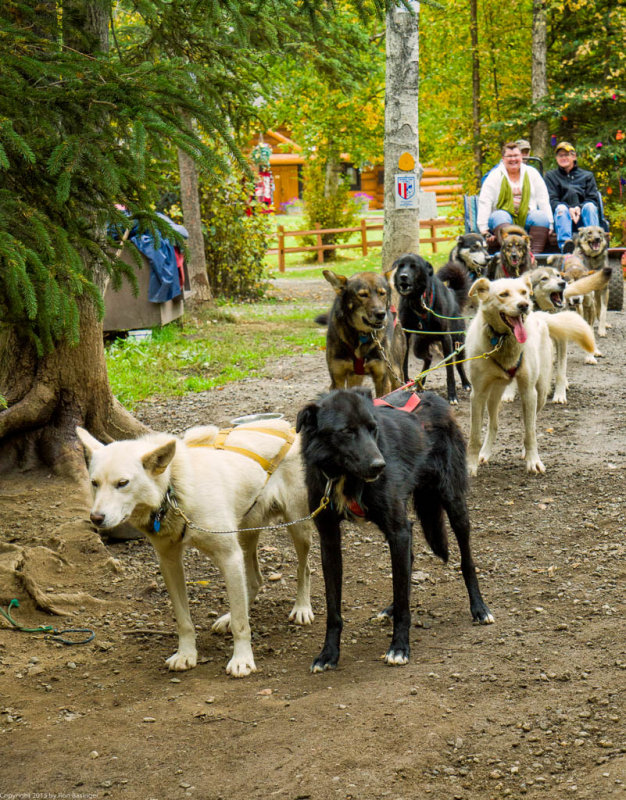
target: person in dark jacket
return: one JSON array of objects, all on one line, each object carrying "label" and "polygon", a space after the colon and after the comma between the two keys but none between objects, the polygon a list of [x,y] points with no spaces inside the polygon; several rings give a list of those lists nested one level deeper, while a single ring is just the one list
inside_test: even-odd
[{"label": "person in dark jacket", "polygon": [[580,227],[599,225],[598,191],[595,179],[591,172],[578,167],[575,147],[565,140],[556,146],[556,160],[559,168],[546,172],[545,180],[554,217],[554,225],[560,250],[564,253],[571,253],[575,249],[571,234]]}]

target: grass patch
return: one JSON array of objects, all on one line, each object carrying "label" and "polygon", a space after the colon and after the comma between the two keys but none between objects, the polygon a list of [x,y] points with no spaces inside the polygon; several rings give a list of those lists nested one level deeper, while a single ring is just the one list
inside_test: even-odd
[{"label": "grass patch", "polygon": [[257,303],[224,309],[204,309],[196,316],[186,315],[182,324],[176,322],[159,329],[154,329],[151,340],[138,342],[131,338],[113,340],[106,348],[107,369],[112,390],[121,403],[131,411],[139,402],[156,396],[167,397],[203,391],[248,377],[260,375],[269,360],[285,356],[323,348],[324,340],[319,327],[313,321],[315,314],[326,307],[310,304],[301,309],[285,304]]}]

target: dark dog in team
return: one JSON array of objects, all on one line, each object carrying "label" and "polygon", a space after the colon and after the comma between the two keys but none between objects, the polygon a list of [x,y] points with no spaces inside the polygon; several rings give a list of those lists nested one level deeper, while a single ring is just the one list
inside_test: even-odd
[{"label": "dark dog in team", "polygon": [[490,257],[485,239],[480,233],[467,233],[458,236],[456,243],[449,255],[448,261],[438,272],[439,278],[445,282],[449,280],[448,273],[448,268],[460,265],[466,268],[468,279],[468,289],[474,281],[483,276],[489,262]]},{"label": "dark dog in team", "polygon": [[[449,275],[450,287],[446,286],[434,272],[432,265],[419,255],[406,254],[394,262],[394,284],[401,298],[399,305],[399,318],[408,338],[413,337],[413,351],[416,358],[421,359],[423,371],[429,369],[432,362],[431,345],[440,342],[446,361],[447,397],[450,404],[458,404],[453,367],[450,362],[455,360],[455,351],[463,343],[465,327],[461,312],[464,299],[467,295],[467,277],[461,268],[457,268],[454,276],[451,268]],[[470,385],[461,363],[456,365],[463,389],[470,390]],[[408,381],[408,350],[404,365],[404,377]]]},{"label": "dark dog in team", "polygon": [[380,273],[362,272],[349,278],[324,269],[324,277],[333,287],[337,295],[329,315],[319,316],[316,321],[328,324],[326,351],[327,363],[331,379],[331,389],[346,388],[362,384],[365,375],[370,375],[374,382],[376,396],[380,396],[400,386],[403,381],[402,369],[405,357],[406,343],[404,335],[391,308],[391,288],[386,276]]},{"label": "dark dog in team", "polygon": [[412,526],[406,510],[411,500],[429,546],[444,562],[448,560],[448,539],[444,519],[446,514],[457,540],[461,555],[461,569],[469,596],[471,614],[475,621],[486,624],[495,621],[481,595],[471,552],[464,439],[446,401],[432,392],[424,393],[415,411],[411,413],[372,400],[371,393],[363,389],[333,391],[302,409],[297,418],[297,428],[302,438],[302,452],[310,510],[318,509],[325,495],[330,501],[314,520],[320,536],[322,561],[326,592],[327,614],[326,637],[323,648],[312,664],[312,671],[317,672],[336,667],[340,656],[342,572],[341,520],[367,520],[376,524],[385,536],[390,549],[393,587],[393,604],[382,613],[393,618],[393,636],[384,660],[391,665],[403,665],[409,661],[410,593],[412,558]]},{"label": "dark dog in team", "polygon": [[522,227],[514,225],[510,225],[503,228],[499,234],[501,238],[500,252],[491,258],[487,272],[487,277],[492,281],[499,278],[516,278],[533,268],[533,262],[531,252],[531,239]]}]

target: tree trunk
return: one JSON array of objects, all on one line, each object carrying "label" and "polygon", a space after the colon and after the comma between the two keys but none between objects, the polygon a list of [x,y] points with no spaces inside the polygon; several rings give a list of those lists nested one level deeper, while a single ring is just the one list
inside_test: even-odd
[{"label": "tree trunk", "polygon": [[198,175],[196,164],[188,154],[179,149],[178,153],[181,202],[185,226],[189,234],[189,238],[187,242],[188,258],[186,265],[194,302],[204,302],[213,300],[212,294],[208,279],[199,198]]},{"label": "tree trunk", "polygon": [[80,475],[84,469],[82,451],[76,442],[75,425],[85,426],[98,438],[105,441],[134,437],[148,429],[131,416],[112,395],[107,376],[101,323],[97,318],[95,306],[83,296],[78,302],[80,311],[80,342],[74,346],[63,342],[49,355],[38,357],[31,342],[20,338],[17,331],[7,326],[0,330],[0,392],[8,402],[8,407],[0,413],[0,470],[16,467],[27,468],[43,463],[60,474],[73,476]]},{"label": "tree trunk", "polygon": [[[548,95],[547,69],[547,27],[546,0],[533,0],[532,51],[531,83],[532,99],[534,106]],[[532,125],[531,139],[532,153],[543,159],[548,151],[549,130],[547,120],[539,119]]]},{"label": "tree trunk", "polygon": [[[62,474],[74,477],[83,474],[85,469],[82,451],[75,434],[76,425],[86,426],[97,438],[108,440],[133,437],[147,428],[128,414],[113,396],[109,385],[104,354],[102,324],[98,319],[96,309],[87,296],[77,297],[79,312],[79,343],[75,345],[60,341],[53,353],[38,357],[32,342],[21,336],[18,327],[0,324],[0,394],[7,401],[7,407],[0,412],[0,470],[18,466],[26,468],[42,463]],[[101,0],[69,0],[63,4],[64,44],[87,53],[108,51],[108,3]],[[107,274],[103,264],[95,262],[92,255],[85,251],[84,256],[93,280],[103,295],[107,282]],[[93,221],[95,236],[103,239],[106,232]],[[67,27],[70,18],[78,30]]]},{"label": "tree trunk", "polygon": [[476,188],[480,188],[482,177],[483,158],[481,132],[481,98],[480,75],[480,58],[478,46],[478,23],[477,0],[470,0],[470,34],[472,58],[472,105],[474,173],[476,180]]},{"label": "tree trunk", "polygon": [[[383,272],[390,270],[394,261],[406,252],[419,253],[419,208],[396,208],[396,173],[414,174],[418,188],[422,171],[419,161],[418,99],[419,93],[419,32],[417,3],[414,3],[415,15],[411,14],[401,5],[388,10],[386,21],[386,78],[385,101],[384,169],[384,224],[382,258]],[[415,165],[402,170],[399,165],[400,157],[407,152]]]}]

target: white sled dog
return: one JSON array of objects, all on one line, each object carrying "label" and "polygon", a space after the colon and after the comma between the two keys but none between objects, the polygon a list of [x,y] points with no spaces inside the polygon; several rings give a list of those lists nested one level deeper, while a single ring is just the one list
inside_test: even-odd
[{"label": "white sled dog", "polygon": [[[190,429],[182,440],[166,434],[152,434],[138,439],[102,444],[81,427],[76,430],[85,450],[94,497],[90,518],[96,527],[105,530],[127,521],[145,533],[157,552],[161,570],[173,606],[179,639],[177,652],[166,660],[169,670],[182,671],[195,667],[197,660],[195,633],[190,614],[183,569],[183,549],[192,545],[209,555],[220,570],[225,581],[231,611],[217,620],[212,628],[220,633],[232,629],[235,650],[226,668],[227,673],[240,678],[256,670],[252,651],[248,611],[262,583],[257,554],[260,531],[233,533],[239,529],[266,525],[277,520],[289,522],[308,517],[308,506],[298,437],[285,420],[271,420],[220,431],[213,426]],[[310,602],[310,572],[308,558],[313,528],[308,520],[288,527],[298,556],[298,581],[296,601],[289,618],[300,624],[310,624],[314,618]]]},{"label": "white sled dog", "polygon": [[[552,340],[565,342],[574,341],[588,352],[593,352],[594,338],[589,339],[589,327],[576,312],[563,312],[558,315],[532,311],[530,275],[526,274],[516,279],[499,279],[492,282],[482,277],[471,286],[469,294],[478,298],[479,304],[478,311],[468,330],[466,348],[468,357],[487,356],[470,361],[470,381],[472,386],[470,408],[470,434],[468,450],[468,470],[471,475],[476,475],[479,463],[488,463],[497,434],[497,420],[502,394],[511,381],[516,380],[520,395],[525,433],[524,438],[524,455],[528,472],[542,474],[546,470],[538,454],[536,431],[536,416],[545,403],[551,380],[552,362]],[[486,407],[488,412],[488,431],[481,448],[482,423]]]}]

